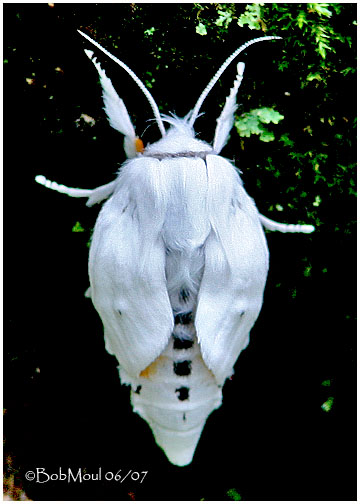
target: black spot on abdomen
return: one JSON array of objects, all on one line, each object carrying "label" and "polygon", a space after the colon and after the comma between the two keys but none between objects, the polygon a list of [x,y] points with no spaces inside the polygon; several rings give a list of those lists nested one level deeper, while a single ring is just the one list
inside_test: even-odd
[{"label": "black spot on abdomen", "polygon": [[179,337],[174,336],[173,344],[173,348],[176,350],[188,349],[192,347],[193,345],[193,341],[191,340],[183,339],[177,338]]},{"label": "black spot on abdomen", "polygon": [[186,361],[174,362],[174,373],[179,376],[186,376],[190,374],[191,372],[191,361],[185,360]]},{"label": "black spot on abdomen", "polygon": [[187,325],[191,323],[192,323],[192,312],[189,312],[185,313],[179,314],[174,317],[175,325],[179,324],[183,325]]},{"label": "black spot on abdomen", "polygon": [[175,390],[175,392],[179,400],[182,401],[187,400],[189,397],[189,388],[187,387],[181,387]]}]

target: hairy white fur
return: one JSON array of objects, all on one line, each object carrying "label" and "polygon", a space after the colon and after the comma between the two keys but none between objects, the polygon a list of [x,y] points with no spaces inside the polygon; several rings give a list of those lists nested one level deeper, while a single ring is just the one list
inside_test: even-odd
[{"label": "hairy white fur", "polygon": [[[240,353],[249,343],[249,334],[261,309],[269,262],[268,250],[262,226],[284,232],[312,232],[312,226],[289,225],[277,223],[259,214],[254,202],[246,193],[238,172],[230,162],[218,155],[225,143],[233,123],[237,94],[245,66],[239,63],[237,76],[217,125],[213,146],[196,139],[193,124],[204,100],[220,75],[240,51],[255,42],[279,37],[265,37],[245,44],[227,59],[201,95],[193,111],[183,119],[172,116],[160,116],[155,102],[146,95],[151,103],[163,137],[140,153],[124,146],[129,160],[122,165],[116,180],[93,190],[68,188],[39,176],[35,180],[47,187],[75,197],[88,197],[88,206],[106,199],[95,225],[89,256],[90,287],[85,294],[90,297],[103,322],[106,350],[117,357],[121,382],[131,386],[131,402],[135,411],[149,423],[158,444],[172,463],[181,466],[191,462],[204,425],[210,413],[221,405],[223,383],[233,372],[233,367]],[[135,138],[135,132],[123,103],[92,54],[88,52],[101,77],[106,112],[112,125],[130,139]],[[81,34],[126,69],[141,88],[131,70],[87,36]],[[171,125],[165,132],[164,122]]]},{"label": "hairy white fur", "polygon": [[[142,156],[124,165],[119,174],[114,194],[102,208],[94,230],[89,260],[89,271],[92,300],[104,323],[107,350],[119,360],[121,381],[132,384],[133,391],[142,386],[141,395],[132,394],[134,407],[152,425],[155,436],[173,462],[179,464],[189,463],[207,417],[211,411],[221,403],[220,387],[233,372],[233,366],[240,352],[247,344],[249,332],[260,310],[268,266],[268,251],[256,207],[243,188],[236,170],[228,161],[211,153],[211,147],[187,134],[183,121],[174,120],[167,136],[147,149]],[[175,375],[172,367],[179,357],[172,347],[174,315],[192,311],[195,323],[181,327],[186,338],[195,342],[186,358],[191,361],[191,373],[185,380]],[[166,157],[160,160],[146,155],[153,152],[174,153],[180,148],[182,152],[195,152],[192,158]],[[175,391],[182,385],[189,389],[189,399],[180,402]],[[186,450],[179,450],[178,435],[183,439],[187,434]],[[151,365],[150,379],[140,374]],[[204,159],[195,155],[209,150]],[[173,422],[163,423],[168,416],[174,416]],[[185,302],[180,296],[185,290],[188,294]],[[201,393],[201,382],[209,393]]]}]

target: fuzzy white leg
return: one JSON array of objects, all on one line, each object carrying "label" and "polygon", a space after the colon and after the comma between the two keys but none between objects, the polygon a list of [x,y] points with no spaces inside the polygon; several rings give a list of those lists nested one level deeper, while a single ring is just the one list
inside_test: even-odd
[{"label": "fuzzy white leg", "polygon": [[93,205],[102,201],[110,196],[114,192],[116,185],[117,181],[116,180],[104,185],[98,187],[94,189],[84,189],[68,187],[66,186],[47,179],[42,175],[35,176],[35,181],[41,185],[47,188],[66,195],[73,197],[89,198],[86,204],[89,207]]},{"label": "fuzzy white leg", "polygon": [[277,231],[285,233],[304,233],[308,234],[313,232],[316,228],[312,225],[291,224],[279,223],[268,218],[261,214],[259,214],[260,220],[263,226],[267,229],[271,231]]}]

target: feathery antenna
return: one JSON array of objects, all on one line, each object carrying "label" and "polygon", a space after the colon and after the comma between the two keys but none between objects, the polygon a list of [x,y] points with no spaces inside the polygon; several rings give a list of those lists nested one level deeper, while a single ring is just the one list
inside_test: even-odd
[{"label": "feathery antenna", "polygon": [[249,46],[258,42],[277,39],[282,39],[282,37],[276,36],[267,36],[263,37],[257,38],[247,42],[240,47],[233,53],[229,56],[219,69],[214,76],[210,81],[200,96],[194,108],[189,121],[189,125],[192,127],[199,113],[201,107],[205,99],[211,90],[222,74],[234,59],[243,51]]},{"label": "feathery antenna", "polygon": [[221,114],[217,120],[217,125],[214,138],[213,145],[214,153],[219,154],[226,143],[234,122],[234,114],[237,108],[236,101],[236,97],[237,93],[242,81],[245,65],[242,61],[237,64],[237,73],[235,81],[233,86],[230,91],[230,93],[226,100],[224,107]]},{"label": "feathery antenna", "polygon": [[127,65],[117,58],[104,48],[98,43],[87,35],[79,30],[77,30],[83,37],[114,61],[120,66],[129,74],[145,95],[153,111],[154,115],[162,136],[165,136],[166,133],[164,125],[161,119],[160,113],[157,105],[154,99],[151,94],[142,82],[136,75]]}]

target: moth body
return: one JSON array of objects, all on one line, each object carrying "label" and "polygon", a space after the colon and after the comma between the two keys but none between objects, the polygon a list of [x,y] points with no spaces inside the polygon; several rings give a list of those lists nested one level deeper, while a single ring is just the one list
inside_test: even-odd
[{"label": "moth body", "polygon": [[[121,382],[132,385],[131,399],[134,408],[151,426],[156,440],[173,463],[183,465],[190,462],[208,415],[221,404],[221,388],[225,379],[233,373],[233,366],[240,352],[248,343],[248,334],[260,310],[268,266],[268,250],[256,207],[243,188],[239,175],[231,163],[213,154],[210,146],[183,133],[183,121],[174,119],[169,135],[162,140],[160,160],[154,156],[159,147],[155,144],[142,155],[128,162],[121,168],[113,196],[104,204],[95,227],[89,258],[89,271],[92,300],[104,323],[107,350],[116,356],[119,362]],[[225,343],[230,347],[225,358],[221,338],[222,329],[232,332],[236,341]],[[137,323],[141,329],[142,347],[134,330]],[[228,311],[232,320],[225,328]],[[219,319],[213,317],[215,310],[221,315]],[[212,335],[211,341],[206,340],[209,330]],[[234,287],[238,298],[233,300]],[[218,345],[212,343],[219,335]],[[134,319],[141,310],[140,320]],[[205,276],[206,286],[201,288]],[[204,296],[208,301],[200,303]]]},{"label": "moth body", "polygon": [[[237,64],[237,76],[217,123],[213,145],[197,140],[193,126],[204,100],[222,73],[238,54],[253,43],[280,38],[270,36],[252,40],[239,48],[226,60],[204,90],[194,108],[185,118],[161,116],[153,98],[138,78],[127,66],[89,37],[79,32],[89,41],[125,69],[145,94],[153,110],[162,138],[145,149],[136,134],[124,104],[90,50],[85,51],[99,73],[106,113],[111,126],[124,135],[124,148],[128,159],[122,166],[115,180],[93,190],[69,188],[37,175],[36,181],[45,186],[73,197],[88,197],[88,206],[107,199],[100,212],[94,228],[89,255],[89,271],[90,287],[85,294],[91,299],[103,323],[106,350],[117,357],[121,382],[131,386],[131,403],[134,409],[151,427],[156,441],[173,464],[184,466],[191,462],[204,425],[210,413],[221,405],[223,383],[233,372],[233,367],[241,352],[249,343],[249,334],[260,312],[269,264],[269,255],[263,227],[284,232],[313,232],[312,226],[277,223],[261,215],[245,190],[237,170],[230,162],[219,155],[233,126],[237,92],[244,72],[244,63]],[[171,124],[167,131],[163,123]]]}]

